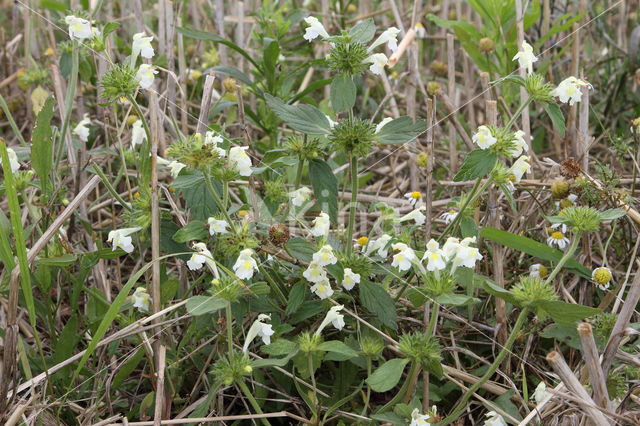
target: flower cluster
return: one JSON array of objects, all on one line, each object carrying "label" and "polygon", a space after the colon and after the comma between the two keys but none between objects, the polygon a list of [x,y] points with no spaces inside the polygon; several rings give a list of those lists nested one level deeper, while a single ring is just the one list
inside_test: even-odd
[{"label": "flower cluster", "polygon": [[396,243],[392,244],[392,248],[398,252],[393,257],[392,267],[396,267],[401,271],[408,271],[414,264],[431,272],[444,270],[449,263],[452,273],[460,266],[470,268],[474,268],[477,261],[483,258],[478,249],[469,245],[476,242],[476,237],[470,237],[460,240],[454,237],[449,237],[445,243],[441,248],[438,242],[432,239],[427,243],[425,252],[422,258],[418,261],[414,251],[404,243]]}]

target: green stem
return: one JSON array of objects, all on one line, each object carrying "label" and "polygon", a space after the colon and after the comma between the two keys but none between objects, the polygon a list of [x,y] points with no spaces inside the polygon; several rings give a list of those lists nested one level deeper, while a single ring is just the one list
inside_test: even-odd
[{"label": "green stem", "polygon": [[[238,384],[244,394],[247,398],[254,409],[258,414],[264,414],[254,397],[245,383],[241,379],[238,383]],[[265,426],[269,426],[270,425],[269,421],[263,418],[262,422]]]},{"label": "green stem", "polygon": [[64,145],[66,136],[68,129],[73,107],[73,102],[78,79],[79,63],[79,57],[77,41],[74,39],[72,47],[72,65],[69,84],[67,88],[65,103],[65,117],[63,123],[62,129],[60,133],[60,137],[55,166],[57,170],[62,152],[62,146]]},{"label": "green stem", "polygon": [[282,304],[286,306],[287,304],[287,300],[279,286],[271,276],[267,272],[261,265],[257,265],[259,270],[275,291],[276,294],[280,300]]},{"label": "green stem", "polygon": [[376,410],[376,413],[382,413],[388,410],[400,401],[402,397],[407,391],[409,387],[411,379],[413,376],[417,367],[416,363],[412,361],[411,366],[406,379],[403,385],[397,394],[389,401],[385,405],[380,408]]},{"label": "green stem", "polygon": [[135,110],[138,117],[142,122],[147,138],[147,143],[151,143],[151,135],[150,130],[142,112],[142,111],[134,97],[131,95],[127,96],[127,97],[130,102]]},{"label": "green stem", "polygon": [[206,172],[203,173],[205,179],[206,185],[214,200],[219,209],[222,213],[229,225],[232,229],[234,234],[237,234],[237,230],[221,200],[213,187],[209,174]]},{"label": "green stem", "polygon": [[0,93],[0,107],[4,113],[10,125],[16,136],[20,142],[24,147],[28,146],[20,131],[20,130],[14,120],[6,102]]},{"label": "green stem", "polygon": [[[301,154],[300,156],[299,154],[299,159],[297,167],[296,175],[294,185],[294,190],[295,190],[299,189],[301,182],[303,172],[304,164],[304,159]],[[306,134],[305,137],[306,139]]]},{"label": "green stem", "polygon": [[471,397],[495,372],[509,351],[526,319],[529,310],[526,306],[520,313],[507,341],[493,363],[482,377],[472,386],[466,392],[459,401],[456,407],[451,414],[441,421],[436,425],[445,425],[452,424],[459,416],[466,407],[466,403]]},{"label": "green stem", "polygon": [[355,215],[357,204],[358,180],[358,160],[356,156],[351,152],[350,164],[351,162],[351,178],[352,182],[351,189],[352,192],[351,197],[351,203],[349,209],[350,214],[349,219],[348,231],[346,245],[347,251],[347,255],[351,254],[353,247],[352,241],[353,237],[353,231],[355,219]]},{"label": "green stem", "polygon": [[313,354],[309,352],[308,357],[308,361],[309,371],[312,383],[313,391],[314,402],[315,406],[313,410],[316,414],[316,418],[320,418],[318,411],[317,411],[319,406],[318,401],[316,387],[316,383],[315,376],[313,368]]},{"label": "green stem", "polygon": [[435,327],[437,320],[439,307],[439,303],[438,303],[434,301],[433,303],[430,321],[428,327],[426,334],[429,336],[432,336],[435,329]]},{"label": "green stem", "polygon": [[453,231],[461,219],[468,205],[473,203],[477,198],[492,182],[492,176],[486,179],[485,183],[480,186],[480,182],[482,181],[482,178],[478,178],[473,188],[469,197],[465,201],[461,207],[459,213],[455,218],[445,229],[438,239],[439,243],[447,235],[449,231]]},{"label": "green stem", "polygon": [[533,97],[529,96],[526,101],[519,106],[516,112],[511,118],[510,120],[505,127],[506,130],[510,129],[513,124],[514,124],[516,120],[521,114],[527,106],[531,103]]},{"label": "green stem", "polygon": [[569,247],[554,269],[549,275],[545,281],[545,284],[549,284],[552,280],[559,272],[562,267],[572,256],[577,248],[580,239],[583,232],[579,231],[575,234],[574,238]]},{"label": "green stem", "polygon": [[[366,398],[365,401],[363,409],[361,413],[361,416],[365,416],[369,405],[371,390],[370,386],[367,386]],[[367,377],[370,377],[372,373],[372,360],[370,356],[367,356]]]},{"label": "green stem", "polygon": [[229,359],[231,363],[233,356],[233,345],[232,322],[232,317],[231,304],[229,301],[226,306],[226,311],[227,333],[228,346],[229,354]]},{"label": "green stem", "polygon": [[102,171],[98,166],[94,164],[94,170],[99,176],[105,185],[107,189],[116,199],[123,207],[130,211],[132,210],[131,205],[124,200],[117,192],[111,184],[105,175]]},{"label": "green stem", "polygon": [[223,196],[222,203],[225,210],[227,209],[229,193],[228,181],[225,181],[223,187]]}]

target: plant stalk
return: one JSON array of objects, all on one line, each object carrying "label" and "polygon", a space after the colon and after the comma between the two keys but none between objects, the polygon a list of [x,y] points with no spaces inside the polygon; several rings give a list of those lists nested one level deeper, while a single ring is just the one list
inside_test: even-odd
[{"label": "plant stalk", "polygon": [[553,278],[557,275],[562,267],[572,256],[577,248],[579,242],[582,234],[580,231],[575,234],[574,238],[569,247],[554,269],[549,275],[545,281],[545,284],[549,284]]},{"label": "plant stalk", "polygon": [[347,251],[347,255],[351,255],[353,248],[352,242],[353,236],[353,230],[354,226],[357,203],[358,181],[358,159],[352,152],[350,157],[351,169],[351,173],[352,187],[351,202],[349,210],[349,221],[347,238],[346,245]]}]

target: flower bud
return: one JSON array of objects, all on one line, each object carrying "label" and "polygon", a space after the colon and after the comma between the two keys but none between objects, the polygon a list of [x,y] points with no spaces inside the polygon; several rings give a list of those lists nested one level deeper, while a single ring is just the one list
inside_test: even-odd
[{"label": "flower bud", "polygon": [[437,76],[443,77],[447,75],[448,69],[447,65],[442,62],[438,61],[433,61],[430,67],[433,73]]},{"label": "flower bud", "polygon": [[128,125],[131,126],[138,120],[138,117],[136,115],[132,114],[127,117],[127,121],[126,119]]},{"label": "flower bud", "polygon": [[489,39],[491,38],[484,38],[480,39],[479,44],[479,49],[484,53],[489,53],[494,50],[494,45],[493,40]]},{"label": "flower bud", "polygon": [[435,81],[432,81],[427,84],[427,91],[430,96],[434,96],[436,93],[440,88],[439,83]]},{"label": "flower bud", "polygon": [[416,162],[418,166],[425,168],[427,167],[428,159],[428,155],[426,152],[423,152],[419,153],[416,159]]},{"label": "flower bud", "polygon": [[233,78],[229,77],[223,80],[223,86],[226,91],[234,93],[236,90],[236,82]]},{"label": "flower bud", "polygon": [[558,180],[553,182],[551,186],[551,190],[553,198],[557,200],[561,200],[565,198],[569,195],[569,186],[567,182],[562,180]]}]

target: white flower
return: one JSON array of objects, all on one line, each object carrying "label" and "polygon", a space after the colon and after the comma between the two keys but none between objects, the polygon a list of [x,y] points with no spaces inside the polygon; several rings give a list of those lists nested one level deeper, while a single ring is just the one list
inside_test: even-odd
[{"label": "white flower", "polygon": [[547,244],[551,247],[553,247],[555,243],[559,249],[564,250],[568,245],[570,241],[564,234],[564,233],[556,229],[547,239]]},{"label": "white flower", "polygon": [[426,260],[428,261],[426,270],[430,271],[441,270],[446,267],[447,258],[443,249],[439,249],[439,243],[432,239],[427,243],[427,250],[423,256],[422,261]]},{"label": "white flower", "polygon": [[133,302],[133,307],[137,308],[142,312],[149,312],[151,301],[149,294],[147,292],[146,288],[142,287],[137,287],[133,294],[131,298]]},{"label": "white flower", "polygon": [[318,282],[311,287],[311,291],[317,295],[321,299],[325,299],[331,296],[334,292],[330,285],[329,279],[325,278]]},{"label": "white flower", "polygon": [[224,234],[228,233],[227,227],[230,225],[224,220],[220,220],[213,217],[209,217],[208,220],[210,235],[219,234]]},{"label": "white flower", "polygon": [[537,404],[539,404],[551,394],[546,390],[546,385],[544,381],[541,381],[537,386],[532,396],[532,400],[533,398]]},{"label": "white flower", "polygon": [[306,28],[305,35],[302,37],[310,42],[319,36],[323,38],[329,38],[329,35],[323,25],[317,18],[310,16],[303,20],[310,26]]},{"label": "white flower", "polygon": [[263,322],[267,320],[270,320],[270,316],[265,314],[259,314],[257,319],[253,323],[249,329],[242,350],[246,354],[248,350],[248,347],[255,337],[261,337],[265,345],[269,345],[271,342],[270,338],[274,333],[271,323],[270,325]]},{"label": "white flower", "polygon": [[309,282],[318,283],[322,281],[327,279],[326,272],[322,267],[322,266],[315,261],[312,261],[307,268],[303,273],[304,278],[308,280]]},{"label": "white flower", "polygon": [[479,126],[476,134],[474,134],[472,138],[474,143],[475,143],[482,149],[486,149],[488,148],[497,142],[497,140],[492,134],[491,129],[484,125]]},{"label": "white flower", "polygon": [[142,121],[139,119],[133,123],[132,129],[131,144],[133,150],[138,145],[142,145],[143,141],[147,139],[146,131],[144,130]]},{"label": "white flower", "polygon": [[355,273],[350,269],[352,268],[345,268],[344,270],[344,274],[342,282],[342,286],[347,290],[351,290],[356,284],[360,283],[361,278],[360,274]]},{"label": "white flower", "polygon": [[511,174],[515,180],[515,183],[519,183],[521,180],[523,175],[530,169],[530,165],[528,162],[531,157],[523,155],[516,160],[509,170]]},{"label": "white flower", "polygon": [[541,279],[545,278],[548,274],[548,270],[547,269],[544,265],[540,264],[534,264],[530,266],[529,271],[530,276],[536,278]]},{"label": "white flower", "polygon": [[229,161],[237,168],[240,175],[243,176],[249,176],[252,174],[251,165],[251,160],[245,151],[249,148],[247,147],[232,147],[229,152]]},{"label": "white flower", "polygon": [[141,64],[137,72],[136,73],[135,77],[139,84],[141,88],[146,89],[150,88],[152,86],[154,79],[154,75],[159,73],[155,70],[154,70],[152,66],[148,64]]},{"label": "white flower", "polygon": [[158,156],[157,159],[157,163],[161,165],[164,165],[170,168],[170,172],[173,178],[176,179],[180,172],[186,165],[175,160],[171,161],[169,161],[163,158]]},{"label": "white flower", "polygon": [[65,17],[65,21],[68,26],[68,30],[70,39],[77,39],[79,40],[92,37],[93,34],[90,23],[88,20],[71,15]]},{"label": "white flower", "polygon": [[313,254],[313,261],[314,261],[321,266],[325,266],[330,264],[334,264],[337,262],[337,258],[334,254],[331,246],[327,244],[322,246],[319,251]]},{"label": "white flower", "polygon": [[213,131],[207,131],[205,136],[204,143],[205,146],[210,146],[212,150],[217,152],[220,158],[224,158],[226,155],[226,151],[222,148],[218,146],[220,144],[224,141],[221,135],[217,134]]},{"label": "white flower", "polygon": [[511,157],[515,158],[521,155],[524,150],[525,153],[528,149],[528,143],[524,140],[525,132],[519,130],[514,133],[515,139],[513,142],[515,146],[510,152]]},{"label": "white flower", "polygon": [[604,267],[599,267],[593,270],[592,274],[592,278],[602,291],[606,291],[609,287],[612,279],[612,273],[609,268],[602,266]]},{"label": "white flower", "polygon": [[415,258],[415,254],[413,250],[404,243],[395,243],[391,245],[392,249],[399,251],[393,257],[392,266],[397,268],[401,271],[405,271],[410,269],[412,263]]},{"label": "white flower", "polygon": [[201,268],[205,263],[212,268],[215,267],[215,263],[213,260],[211,252],[207,248],[205,243],[199,242],[195,243],[193,247],[196,251],[192,254],[191,258],[187,261],[187,265],[190,270],[197,270]]},{"label": "white flower", "polygon": [[453,237],[449,237],[445,243],[442,248],[445,253],[446,258],[451,258],[455,255],[457,251],[460,246],[460,240],[457,238]]},{"label": "white flower", "polygon": [[312,235],[318,237],[325,237],[328,235],[330,227],[330,219],[327,213],[321,212],[318,217],[317,217],[312,221],[313,225],[311,232]]},{"label": "white flower", "polygon": [[394,119],[390,117],[385,117],[381,122],[376,125],[375,132],[376,134],[379,133],[382,128],[388,123]]},{"label": "white flower", "polygon": [[233,269],[237,277],[241,279],[249,279],[253,277],[254,271],[258,271],[258,266],[256,262],[252,256],[254,252],[250,249],[245,249],[240,252],[239,256],[234,265]]},{"label": "white flower", "polygon": [[414,220],[415,224],[419,226],[423,225],[425,221],[426,217],[425,215],[420,212],[426,209],[426,207],[424,206],[420,206],[399,219],[400,222],[404,222],[410,220]]},{"label": "white flower", "polygon": [[116,250],[116,248],[120,248],[126,252],[131,253],[134,249],[130,235],[142,229],[143,228],[137,227],[130,228],[126,228],[113,230],[109,232],[107,242],[111,242],[113,247],[112,251]]},{"label": "white flower", "polygon": [[512,60],[518,60],[520,67],[526,68],[529,74],[533,74],[533,62],[538,61],[538,58],[533,54],[533,50],[532,46],[527,43],[527,42],[523,40],[522,45],[522,50],[517,53]]},{"label": "white flower", "polygon": [[385,54],[381,53],[372,54],[372,55],[365,59],[365,63],[371,63],[369,69],[373,74],[378,75],[383,75],[385,65],[388,63],[388,59]]},{"label": "white flower", "polygon": [[330,116],[325,114],[325,116],[327,119],[329,123],[329,126],[332,130],[337,123],[338,125],[338,122],[334,121]]},{"label": "white flower", "polygon": [[457,266],[461,266],[469,268],[474,268],[477,260],[481,260],[483,257],[479,252],[478,248],[466,246],[461,243],[456,251],[456,255],[453,261],[453,267],[454,271]]},{"label": "white flower", "polygon": [[330,308],[322,322],[314,334],[319,335],[323,330],[330,322],[336,329],[340,330],[345,326],[344,315],[338,313],[343,309],[344,305],[336,305]]},{"label": "white flower", "polygon": [[419,410],[416,408],[412,411],[411,416],[411,421],[410,426],[430,426],[431,424],[429,421],[431,418],[429,414],[420,414]]},{"label": "white flower", "polygon": [[396,51],[398,47],[397,42],[397,36],[400,30],[395,27],[391,27],[385,31],[369,46],[368,51],[370,52],[376,47],[382,44],[387,43],[388,47],[392,52]]},{"label": "white flower", "polygon": [[457,217],[458,213],[454,209],[450,209],[450,210],[440,215],[440,218],[444,220],[446,225],[450,223]]},{"label": "white flower", "polygon": [[494,411],[491,411],[486,414],[487,418],[487,420],[485,420],[484,426],[507,426],[507,424],[502,416]]},{"label": "white flower", "polygon": [[[9,163],[12,173],[15,173],[20,168],[20,164],[18,160],[18,158],[15,152],[12,148],[7,148],[7,154],[9,159]],[[0,167],[2,164],[2,160],[0,157]]]},{"label": "white flower", "polygon": [[414,27],[415,34],[417,38],[426,38],[427,35],[426,30],[423,25],[419,22],[417,22]]},{"label": "white flower", "polygon": [[379,256],[383,258],[386,258],[388,254],[388,250],[387,245],[392,238],[389,234],[384,234],[376,240],[370,241],[368,245],[367,244],[366,254],[369,255],[375,251],[376,251]]},{"label": "white flower", "polygon": [[582,80],[575,78],[577,77],[570,76],[561,82],[556,88],[552,90],[551,94],[557,97],[563,103],[569,103],[569,105],[573,105],[577,102],[581,102],[582,91],[581,93],[580,87],[584,87],[593,88],[590,84]]},{"label": "white flower", "polygon": [[145,32],[135,33],[133,37],[132,50],[132,55],[134,59],[140,54],[144,58],[151,59],[154,55],[154,50],[151,44],[152,39],[153,41],[153,36],[149,36],[147,37]]},{"label": "white flower", "polygon": [[90,121],[89,116],[86,112],[81,120],[74,129],[73,132],[81,141],[86,142],[88,141],[89,133],[89,129],[87,126],[91,124],[91,119]]},{"label": "white flower", "polygon": [[409,193],[405,193],[404,196],[409,201],[410,205],[415,206],[420,206],[422,203],[422,194],[418,191],[414,191]]},{"label": "white flower", "polygon": [[300,207],[311,198],[312,191],[306,187],[302,187],[294,191],[289,192],[289,197],[293,206]]}]

